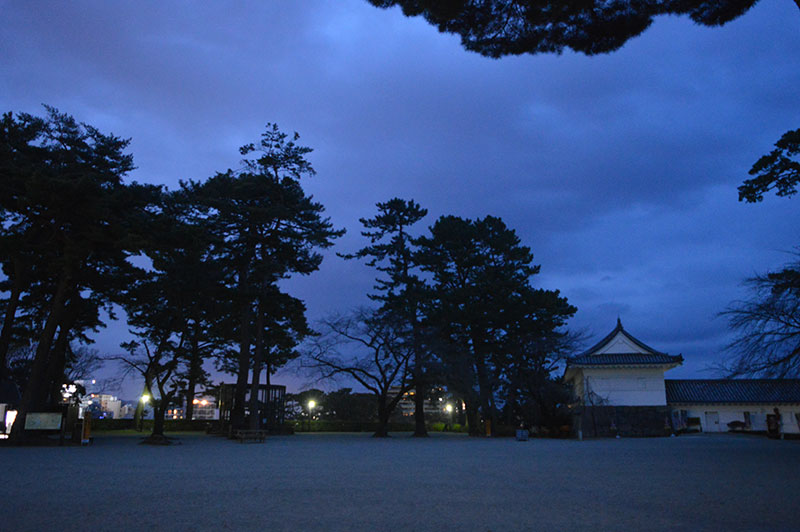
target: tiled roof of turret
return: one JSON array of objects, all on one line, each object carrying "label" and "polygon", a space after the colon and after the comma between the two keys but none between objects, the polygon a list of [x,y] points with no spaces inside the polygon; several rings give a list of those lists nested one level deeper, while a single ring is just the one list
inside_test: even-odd
[{"label": "tiled roof of turret", "polygon": [[[567,365],[575,367],[590,366],[667,365],[680,365],[684,358],[680,355],[671,355],[657,351],[642,342],[624,330],[620,319],[618,318],[616,327],[605,337],[589,349],[580,354],[567,359]],[[613,340],[618,334],[622,334],[626,339],[646,352],[638,353],[602,353],[594,354]]]},{"label": "tiled roof of turret", "polygon": [[619,365],[664,365],[679,364],[683,362],[683,357],[680,355],[674,356],[662,353],[603,353],[605,354],[592,355],[586,354],[569,358],[567,363],[571,366]]},{"label": "tiled roof of turret", "polygon": [[620,319],[618,316],[617,324],[615,328],[605,337],[593,346],[576,357],[579,357],[593,353],[600,349],[609,342],[619,333],[621,333],[634,344],[651,353],[658,354],[662,354],[639,340],[626,331],[623,327]]}]

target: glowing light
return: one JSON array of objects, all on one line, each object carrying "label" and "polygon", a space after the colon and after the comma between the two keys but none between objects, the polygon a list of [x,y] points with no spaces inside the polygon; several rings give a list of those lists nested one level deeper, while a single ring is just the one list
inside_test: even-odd
[{"label": "glowing light", "polygon": [[200,401],[200,405],[202,406],[206,406],[208,405],[208,401],[204,399],[205,400]]},{"label": "glowing light", "polygon": [[5,419],[6,431],[10,432],[12,426],[15,420],[17,415],[17,411],[15,410],[10,410],[6,411]]},{"label": "glowing light", "polygon": [[147,394],[143,394],[141,397],[141,401],[146,404],[151,399],[150,395]]},{"label": "glowing light", "polygon": [[63,400],[66,402],[74,395],[77,390],[77,386],[74,384],[62,384],[62,388],[61,392]]},{"label": "glowing light", "polygon": [[453,407],[451,404],[447,404],[445,407],[445,411],[448,413],[452,413],[453,409]]},{"label": "glowing light", "polygon": [[308,405],[309,411],[314,409],[316,405],[316,403],[314,400],[310,400],[308,403]]},{"label": "glowing light", "polygon": [[195,405],[200,403],[200,400],[195,398],[193,401],[193,405],[194,403]]}]

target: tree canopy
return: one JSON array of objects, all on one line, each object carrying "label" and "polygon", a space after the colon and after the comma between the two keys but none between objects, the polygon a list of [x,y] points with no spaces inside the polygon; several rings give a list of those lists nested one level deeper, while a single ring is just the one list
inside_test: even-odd
[{"label": "tree canopy", "polygon": [[498,424],[500,405],[518,400],[517,392],[532,382],[525,377],[538,368],[541,375],[548,376],[553,367],[549,362],[560,353],[559,345],[566,336],[563,326],[576,311],[558,291],[538,289],[531,286],[531,277],[539,272],[540,266],[534,265],[532,252],[500,218],[489,216],[482,219],[472,220],[442,215],[430,229],[430,235],[419,239],[422,269],[432,275],[431,292],[426,319],[436,330],[441,342],[437,349],[448,388],[465,401],[470,433],[480,434],[480,417],[494,426]]},{"label": "tree canopy", "polygon": [[367,265],[376,269],[385,276],[376,278],[375,293],[368,295],[371,299],[381,302],[380,311],[395,324],[408,336],[406,343],[410,349],[415,387],[415,436],[427,436],[424,408],[424,401],[428,384],[425,377],[427,357],[420,338],[420,325],[422,301],[426,292],[423,281],[419,277],[418,251],[415,238],[408,232],[428,214],[416,201],[394,198],[377,204],[378,214],[372,218],[360,218],[365,230],[361,233],[371,243],[352,255],[342,255],[346,258],[359,258],[367,260]]},{"label": "tree canopy", "polygon": [[552,1],[548,0],[367,0],[373,5],[383,8],[399,6],[406,16],[421,16],[441,32],[460,35],[463,48],[495,59],[507,55],[547,53],[562,53],[566,48],[589,55],[612,52],[620,48],[630,39],[644,32],[658,15],[687,15],[696,23],[707,26],[720,26],[745,14],[758,0],[687,1],[683,0],[624,0],[600,2],[581,0]]},{"label": "tree canopy", "polygon": [[[30,375],[19,406],[19,422],[14,425],[12,440],[20,442],[26,413],[58,402],[69,356],[70,341],[77,338],[87,341],[83,331],[100,327],[99,311],[104,308],[113,318],[113,303],[117,302],[135,268],[127,259],[138,252],[140,232],[150,215],[150,207],[158,195],[159,187],[123,183],[122,179],[133,167],[132,156],[125,152],[129,141],[100,131],[48,106],[46,117],[6,113],[0,122],[0,244],[4,251],[1,260],[9,291],[0,344],[0,361],[5,367],[5,356],[11,343],[11,334],[24,320],[31,324],[27,337],[36,347],[30,367]],[[28,312],[21,321],[16,314],[20,306]]]},{"label": "tree canopy", "polygon": [[[118,304],[125,310],[134,340],[122,344],[129,354],[112,357],[143,376],[147,393],[152,396],[155,415],[154,436],[163,430],[164,411],[172,403],[186,403],[189,417],[197,387],[209,384],[205,364],[212,356],[223,362],[219,365],[237,374],[235,421],[242,424],[247,381],[252,368],[254,390],[264,367],[268,374],[297,355],[296,345],[312,332],[305,321],[305,303],[281,291],[278,282],[294,274],[308,274],[318,269],[322,256],[319,251],[341,234],[323,215],[324,207],[304,192],[299,180],[315,173],[306,156],[312,149],[297,145],[298,135],[289,136],[270,123],[259,142],[241,147],[242,168],[223,172],[201,182],[183,182],[176,192],[158,186],[123,183],[124,176],[133,169],[133,157],[125,151],[129,140],[106,134],[48,106],[46,117],[7,113],[0,119],[0,248],[2,329],[0,333],[0,380],[12,377],[25,385],[11,439],[22,442],[26,413],[56,406],[61,400],[61,386],[81,361],[81,348],[71,344],[92,342],[87,332],[103,327],[103,311],[112,319]],[[239,343],[232,365],[226,365],[225,358]]]},{"label": "tree canopy", "polygon": [[[242,146],[239,151],[244,157],[241,170],[221,172],[204,182],[193,182],[185,185],[214,235],[215,251],[225,271],[229,297],[236,307],[237,316],[235,326],[239,344],[235,362],[237,379],[231,423],[241,427],[244,422],[248,375],[253,367],[257,369],[250,389],[257,389],[262,364],[269,361],[268,349],[278,348],[287,356],[287,337],[280,340],[273,337],[274,344],[267,347],[264,329],[272,323],[291,321],[296,340],[307,335],[305,321],[298,320],[297,313],[303,314],[305,308],[293,301],[282,305],[269,301],[280,295],[276,283],[294,274],[307,275],[317,270],[322,260],[320,249],[329,247],[345,231],[335,229],[328,218],[324,217],[324,207],[305,192],[300,181],[316,174],[306,156],[313,150],[297,144],[300,135],[283,133],[276,124],[268,124],[259,142]],[[279,314],[272,319],[264,315],[270,308]],[[251,350],[255,340],[255,360]],[[257,418],[251,411],[251,424]]]},{"label": "tree canopy", "polygon": [[747,376],[784,377],[800,377],[800,260],[796,260],[779,270],[748,279],[746,283],[750,290],[750,298],[735,303],[721,314],[728,318],[730,327],[736,332],[736,338],[727,348],[732,355],[723,368],[732,377]]},{"label": "tree canopy", "polygon": [[373,437],[387,437],[389,419],[403,395],[413,387],[411,363],[412,354],[402,332],[404,327],[397,324],[391,316],[370,309],[363,308],[352,311],[349,315],[332,317],[321,322],[322,333],[309,344],[306,354],[307,367],[324,379],[346,376],[356,381],[375,397],[379,424]]},{"label": "tree canopy", "polygon": [[787,131],[776,143],[774,150],[758,159],[749,172],[753,178],[744,181],[739,188],[739,201],[754,203],[762,201],[765,193],[774,190],[777,196],[788,197],[796,194],[798,184],[800,184],[800,129]]}]

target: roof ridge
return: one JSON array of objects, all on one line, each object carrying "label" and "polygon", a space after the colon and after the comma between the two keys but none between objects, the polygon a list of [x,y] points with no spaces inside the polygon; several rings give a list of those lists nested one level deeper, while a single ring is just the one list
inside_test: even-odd
[{"label": "roof ridge", "polygon": [[747,379],[665,379],[665,388],[668,403],[800,403],[800,379],[769,379],[765,378]]},{"label": "roof ridge", "polygon": [[633,365],[658,366],[680,364],[684,361],[682,355],[672,355],[661,353],[619,353],[613,354],[602,353],[598,354],[585,354],[567,358],[567,366],[596,366]]},{"label": "roof ridge", "polygon": [[[575,357],[589,355],[600,348],[605,344],[611,341],[617,333],[621,333],[636,345],[641,348],[646,350],[651,354],[657,354],[671,356],[667,353],[658,351],[649,346],[636,338],[627,331],[626,331],[622,325],[621,320],[618,315],[617,324],[613,330],[598,342],[588,349],[577,355]],[[621,355],[625,353],[617,353]]]},{"label": "roof ridge", "polygon": [[685,379],[665,378],[665,381],[699,382],[800,382],[800,378],[724,378],[702,379],[698,379],[694,378],[690,379]]}]

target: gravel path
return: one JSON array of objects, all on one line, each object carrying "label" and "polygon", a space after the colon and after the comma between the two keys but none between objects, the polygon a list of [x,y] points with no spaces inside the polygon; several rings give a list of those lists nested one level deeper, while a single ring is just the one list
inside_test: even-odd
[{"label": "gravel path", "polygon": [[136,437],[98,437],[91,448],[0,448],[0,529],[7,530],[339,530],[346,531],[445,530],[470,531],[555,530],[800,530],[800,442],[741,436],[686,436],[677,438],[576,441],[549,440],[475,439],[449,434],[420,440],[401,435],[378,441],[364,434],[302,434],[270,438],[264,444],[241,444],[214,437],[184,436],[180,445],[168,447],[138,446]]}]

